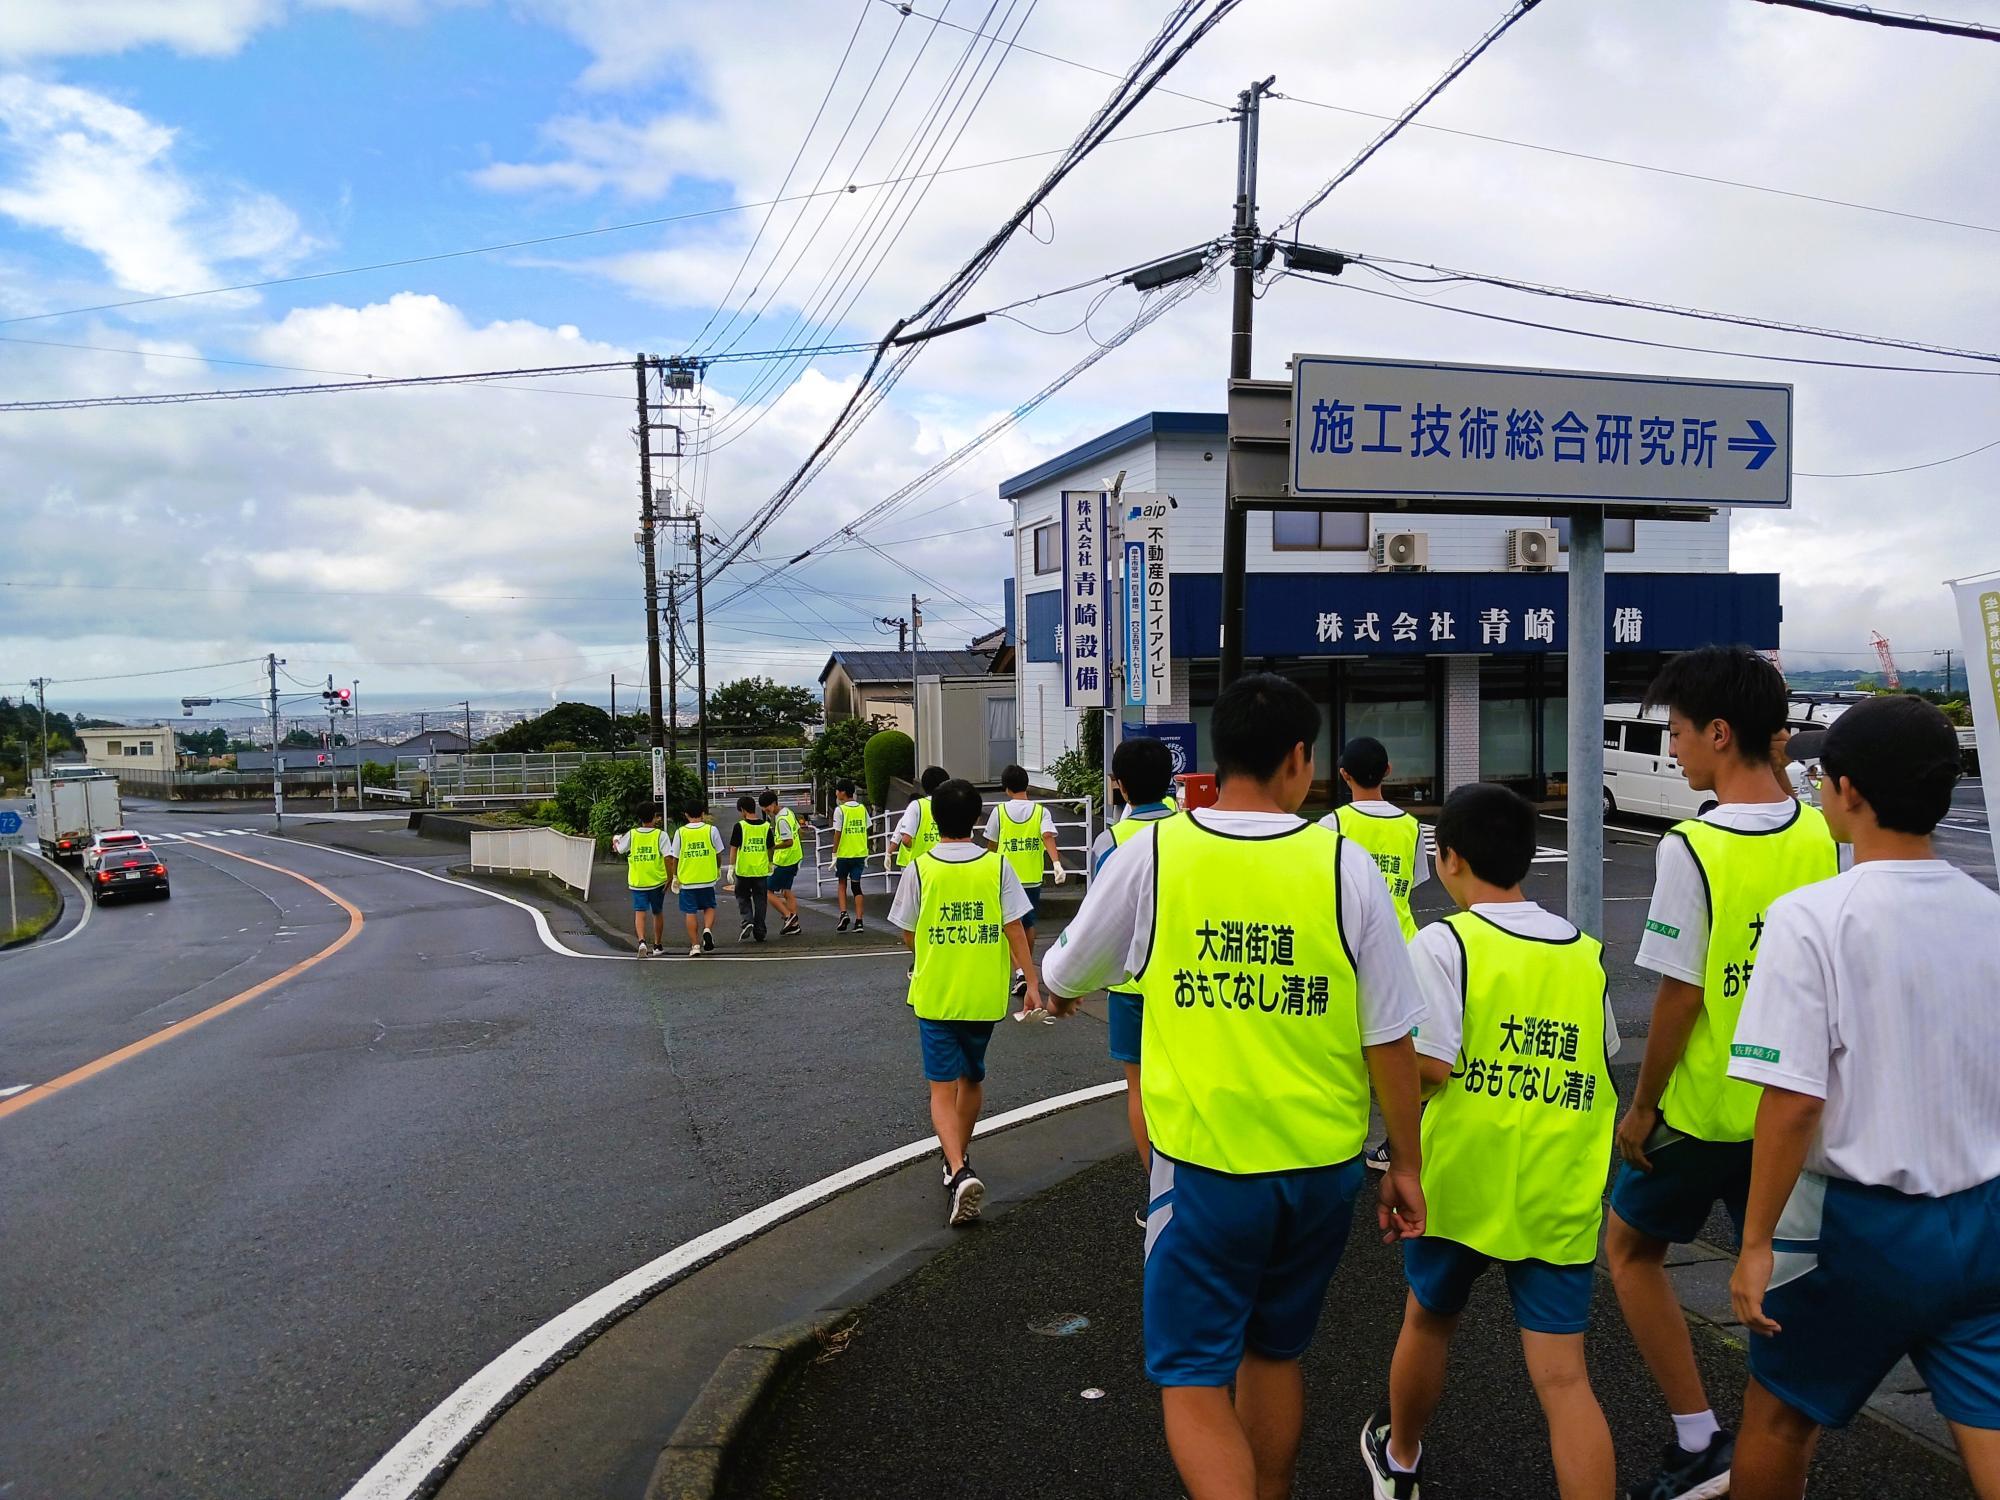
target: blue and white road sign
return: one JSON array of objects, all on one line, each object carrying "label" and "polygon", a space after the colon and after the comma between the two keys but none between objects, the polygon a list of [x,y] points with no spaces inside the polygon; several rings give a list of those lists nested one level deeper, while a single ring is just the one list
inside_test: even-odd
[{"label": "blue and white road sign", "polygon": [[17,834],[23,826],[23,820],[18,812],[11,810],[0,810],[0,835]]},{"label": "blue and white road sign", "polygon": [[1788,508],[1792,467],[1792,387],[1780,384],[1300,355],[1294,358],[1290,492],[1301,498],[1462,502],[1522,509],[1525,502]]}]

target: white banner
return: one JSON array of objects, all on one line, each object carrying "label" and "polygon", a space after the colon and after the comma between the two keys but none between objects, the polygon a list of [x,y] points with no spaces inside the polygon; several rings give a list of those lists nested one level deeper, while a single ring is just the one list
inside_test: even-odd
[{"label": "white banner", "polygon": [[665,796],[665,751],[663,747],[654,746],[651,753],[651,773],[652,795],[655,800],[663,800]]},{"label": "white banner", "polygon": [[1990,835],[1993,841],[1996,865],[2000,865],[2000,824],[1994,823],[1995,799],[1990,789],[1995,774],[2000,771],[2000,574],[1954,584],[1965,655],[1968,697],[1973,719]]},{"label": "white banner", "polygon": [[1063,616],[1060,638],[1065,674],[1065,703],[1071,708],[1102,708],[1110,706],[1111,648],[1108,632],[1117,629],[1114,605],[1106,590],[1105,495],[1102,491],[1065,491],[1062,497],[1062,536],[1064,556]]}]

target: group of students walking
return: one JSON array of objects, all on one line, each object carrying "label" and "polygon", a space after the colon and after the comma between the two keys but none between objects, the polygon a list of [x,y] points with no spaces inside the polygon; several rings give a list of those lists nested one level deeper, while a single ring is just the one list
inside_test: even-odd
[{"label": "group of students walking", "polygon": [[[1027,894],[1009,861],[971,845],[980,794],[960,780],[930,794],[940,842],[906,869],[891,916],[916,954],[911,983],[952,1223],[969,1222],[985,1190],[967,1158],[991,1033],[1018,967],[1028,1012],[1068,1015],[1082,995],[1109,991],[1110,1052],[1128,1071],[1134,1139],[1149,1168],[1143,1297],[1146,1371],[1162,1389],[1167,1442],[1191,1500],[1286,1496],[1305,1426],[1300,1359],[1314,1338],[1368,1164],[1381,1167],[1375,1225],[1402,1252],[1408,1291],[1383,1406],[1360,1427],[1359,1455],[1379,1500],[1421,1500],[1425,1433],[1445,1389],[1450,1339],[1478,1278],[1496,1265],[1504,1278],[1565,1500],[1608,1500],[1618,1492],[1611,1433],[1589,1382],[1584,1349],[1601,1236],[1620,1309],[1671,1415],[1673,1435],[1637,1500],[1798,1500],[1820,1429],[1849,1422],[1899,1357],[1911,1356],[1955,1435],[1981,1500],[2000,1500],[2000,896],[1935,857],[1930,841],[1959,773],[1956,738],[1938,711],[1914,697],[1881,698],[1848,709],[1825,734],[1820,811],[1793,799],[1772,768],[1788,699],[1778,670],[1748,649],[1714,647],[1673,658],[1654,685],[1682,772],[1718,804],[1665,836],[1638,964],[1660,977],[1643,1063],[1621,1119],[1608,1061],[1619,1047],[1600,942],[1523,893],[1536,851],[1536,810],[1509,789],[1477,784],[1452,791],[1436,820],[1434,874],[1459,910],[1418,930],[1408,895],[1431,871],[1415,820],[1381,799],[1388,758],[1372,740],[1345,746],[1339,771],[1355,799],[1316,825],[1296,815],[1314,781],[1319,711],[1294,683],[1259,673],[1225,688],[1211,715],[1219,797],[1213,808],[1173,812],[1163,745],[1127,741],[1112,766],[1129,811],[1099,839],[1091,891],[1037,973],[1027,942]],[[1740,1431],[1718,1425],[1665,1264],[1670,1245],[1695,1239],[1719,1204],[1741,1233],[1731,1299],[1752,1340]],[[1368,1161],[1371,1094],[1388,1138]]]},{"label": "group of students walking", "polygon": [[712,821],[706,801],[691,802],[683,810],[685,821],[669,836],[663,827],[664,805],[651,801],[641,811],[641,825],[613,839],[614,850],[625,855],[640,957],[664,955],[665,897],[674,892],[685,926],[690,957],[713,951],[718,888],[734,893],[741,922],[740,940],[767,942],[770,912],[778,913],[780,937],[801,932],[794,885],[803,854],[801,821],[794,810],[781,806],[776,792],[767,790],[757,797],[746,794],[737,798],[738,819],[726,843]]}]

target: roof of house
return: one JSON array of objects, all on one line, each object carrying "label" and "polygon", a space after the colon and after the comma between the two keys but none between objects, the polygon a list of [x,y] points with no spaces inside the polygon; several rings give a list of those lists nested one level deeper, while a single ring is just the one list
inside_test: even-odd
[{"label": "roof of house", "polygon": [[1048,481],[1075,470],[1145,438],[1169,435],[1227,438],[1227,418],[1223,413],[1151,411],[1000,483],[998,493],[1001,499],[1012,499]]},{"label": "roof of house", "polygon": [[434,750],[441,747],[452,749],[464,748],[468,743],[461,732],[450,729],[429,729],[395,742],[397,748],[421,746]]},{"label": "roof of house", "polygon": [[[906,651],[870,649],[864,650],[838,649],[832,653],[818,680],[823,684],[837,663],[855,683],[906,681],[911,677],[911,654]],[[921,649],[918,653],[917,674],[921,676],[961,677],[986,675],[990,665],[990,652],[969,650],[937,651]]]}]

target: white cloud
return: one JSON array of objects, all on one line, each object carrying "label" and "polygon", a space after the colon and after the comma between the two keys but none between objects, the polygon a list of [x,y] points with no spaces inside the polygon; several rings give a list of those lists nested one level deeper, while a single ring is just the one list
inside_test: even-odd
[{"label": "white cloud", "polygon": [[195,290],[215,283],[224,265],[271,270],[310,248],[295,215],[283,203],[263,193],[191,180],[173,162],[176,132],[97,92],[16,74],[0,77],[0,215],[53,234],[98,257],[119,287],[150,294]]},{"label": "white cloud", "polygon": [[[66,56],[114,54],[156,45],[196,57],[233,55],[257,32],[280,21],[289,9],[283,0],[15,0],[0,8],[0,59],[31,60]],[[413,21],[440,0],[305,0],[308,7],[344,10],[391,20]],[[481,0],[441,0],[447,3],[477,3]]]}]

